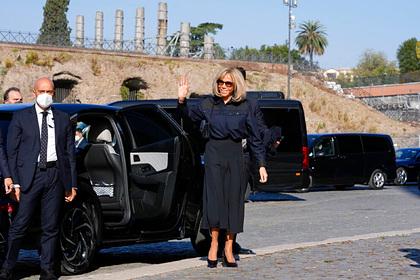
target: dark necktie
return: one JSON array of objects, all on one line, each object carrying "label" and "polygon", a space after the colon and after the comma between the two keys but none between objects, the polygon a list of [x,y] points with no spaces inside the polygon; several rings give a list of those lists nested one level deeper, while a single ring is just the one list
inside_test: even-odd
[{"label": "dark necktie", "polygon": [[48,112],[44,111],[43,113],[42,111],[43,117],[42,116],[41,135],[41,140],[40,153],[39,168],[43,169],[46,168],[47,158],[47,151],[48,139],[48,135],[47,118]]}]

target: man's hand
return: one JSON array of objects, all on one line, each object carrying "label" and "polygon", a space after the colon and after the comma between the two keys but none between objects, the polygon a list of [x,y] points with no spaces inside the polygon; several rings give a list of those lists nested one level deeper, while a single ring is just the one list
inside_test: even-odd
[{"label": "man's hand", "polygon": [[12,199],[18,202],[20,202],[20,196],[21,192],[20,191],[20,187],[15,187],[13,191],[10,195]]},{"label": "man's hand", "polygon": [[76,196],[77,194],[77,189],[74,187],[72,187],[72,189],[68,191],[66,191],[65,196],[65,201],[68,202],[72,202]]},{"label": "man's hand", "polygon": [[12,192],[13,190],[13,182],[11,178],[9,177],[4,179],[5,193],[8,194]]},{"label": "man's hand", "polygon": [[261,167],[259,168],[260,180],[258,180],[262,183],[266,183],[268,179],[268,174],[265,167]]}]

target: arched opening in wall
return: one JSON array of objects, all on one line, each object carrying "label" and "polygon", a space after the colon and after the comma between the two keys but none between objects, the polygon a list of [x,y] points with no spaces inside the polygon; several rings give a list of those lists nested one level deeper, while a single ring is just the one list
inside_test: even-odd
[{"label": "arched opening in wall", "polygon": [[55,103],[75,103],[77,99],[76,98],[72,92],[73,88],[80,82],[81,78],[68,72],[61,72],[53,75],[53,79],[55,90],[55,95],[53,99]]},{"label": "arched opening in wall", "polygon": [[120,88],[120,93],[122,100],[135,100],[144,99],[145,95],[144,90],[148,89],[149,87],[146,81],[139,77],[125,79]]}]

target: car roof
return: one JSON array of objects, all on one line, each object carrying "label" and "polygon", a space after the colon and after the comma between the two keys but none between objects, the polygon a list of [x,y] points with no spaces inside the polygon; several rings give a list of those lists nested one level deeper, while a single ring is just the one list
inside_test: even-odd
[{"label": "car roof", "polygon": [[397,149],[397,151],[404,150],[411,150],[420,151],[420,147],[415,147],[417,148],[401,148]]},{"label": "car roof", "polygon": [[[152,99],[142,100],[122,101],[118,101],[107,104],[109,105],[123,108],[140,104],[155,104],[159,105],[164,108],[175,108],[177,105],[177,99],[173,98],[168,99]],[[273,107],[277,108],[278,107],[297,108],[301,107],[300,101],[294,100],[288,100],[276,98],[277,99],[258,99],[258,103],[260,107],[268,108]],[[204,97],[200,97],[198,98],[189,98],[188,100],[189,104],[196,104],[200,102]]]},{"label": "car roof", "polygon": [[349,132],[351,133],[324,133],[312,134],[308,134],[308,137],[315,137],[317,138],[323,136],[339,136],[343,135],[352,136],[371,136],[384,137],[388,137],[390,136],[386,134],[370,133],[354,133]]},{"label": "car roof", "polygon": [[[74,104],[60,103],[56,103],[52,105],[54,108],[67,113],[70,115],[72,115],[81,111],[96,109],[111,111],[116,111],[121,109],[118,107],[108,105],[86,104]],[[0,113],[4,112],[7,113],[12,113],[23,109],[28,108],[34,105],[33,103],[22,103],[20,104],[1,104],[0,107]]]}]

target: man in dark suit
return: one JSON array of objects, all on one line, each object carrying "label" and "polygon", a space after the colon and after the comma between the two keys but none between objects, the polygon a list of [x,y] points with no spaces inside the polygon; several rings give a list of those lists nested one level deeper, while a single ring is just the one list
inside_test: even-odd
[{"label": "man in dark suit", "polygon": [[59,230],[59,219],[64,195],[66,202],[70,202],[76,197],[76,167],[74,155],[74,135],[69,117],[67,114],[51,107],[54,90],[53,82],[45,77],[39,79],[35,82],[33,91],[36,101],[34,106],[14,113],[12,120],[9,126],[7,146],[9,167],[14,186],[16,197],[19,202],[19,210],[10,228],[9,233],[8,251],[0,275],[0,279],[11,279],[13,269],[16,263],[21,241],[24,236],[36,207],[40,204],[41,208],[41,225],[42,229],[40,259],[41,272],[40,279],[57,279],[54,272],[54,262]]}]

